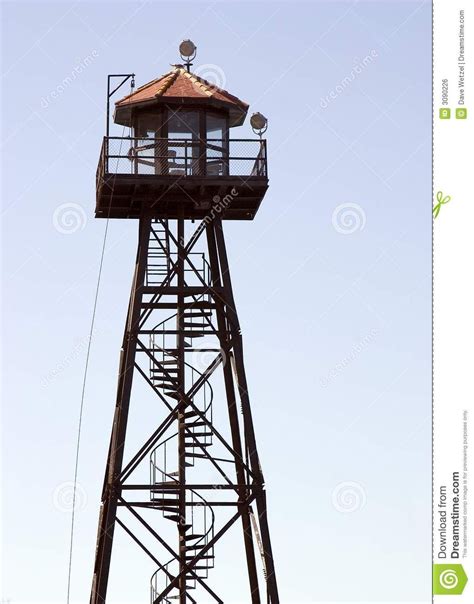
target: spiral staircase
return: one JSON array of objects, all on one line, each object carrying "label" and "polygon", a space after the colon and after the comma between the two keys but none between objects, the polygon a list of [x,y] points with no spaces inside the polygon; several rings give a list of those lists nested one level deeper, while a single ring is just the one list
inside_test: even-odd
[{"label": "spiral staircase", "polygon": [[[150,456],[150,483],[152,487],[150,496],[156,510],[160,510],[164,518],[184,529],[185,560],[189,563],[206,548],[214,536],[215,515],[213,509],[200,493],[189,488],[185,489],[186,503],[186,518],[180,516],[180,487],[178,465],[178,430],[160,441]],[[199,379],[203,383],[190,398],[199,413],[192,408],[184,413],[185,447],[185,467],[192,469],[202,459],[208,457],[203,452],[213,445],[213,432],[208,428],[213,418],[213,391],[209,379],[202,370],[185,360],[186,390],[194,392],[193,387]],[[177,399],[179,365],[178,350],[165,333],[176,328],[177,318],[176,312],[156,325],[150,338],[150,346],[154,359],[150,359],[149,375],[152,385],[162,396]],[[207,293],[194,300],[193,308],[183,311],[182,323],[186,340],[185,345],[189,351],[198,350],[194,346],[194,341],[205,336],[212,324],[212,310],[207,309],[211,301]],[[151,251],[147,276],[148,284],[160,284],[168,273],[174,259],[166,229],[154,229],[155,237],[150,242]],[[160,594],[168,587],[170,582],[179,572],[179,562],[174,556],[151,576],[151,603],[160,602],[171,604],[180,598],[178,588],[174,588],[165,596],[160,598]],[[198,581],[196,576],[205,581],[214,565],[214,547],[210,546],[190,572],[185,576],[186,592],[196,589]],[[201,279],[211,286],[210,268],[203,254],[196,253]],[[189,595],[190,602],[197,601]]]}]

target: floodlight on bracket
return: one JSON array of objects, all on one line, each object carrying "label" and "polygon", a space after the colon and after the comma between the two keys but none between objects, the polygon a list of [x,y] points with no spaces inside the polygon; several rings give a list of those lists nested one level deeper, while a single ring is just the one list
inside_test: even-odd
[{"label": "floodlight on bracket", "polygon": [[257,134],[261,138],[266,131],[268,127],[268,121],[266,117],[259,112],[255,112],[257,113],[253,113],[250,119],[250,124],[254,133]]}]

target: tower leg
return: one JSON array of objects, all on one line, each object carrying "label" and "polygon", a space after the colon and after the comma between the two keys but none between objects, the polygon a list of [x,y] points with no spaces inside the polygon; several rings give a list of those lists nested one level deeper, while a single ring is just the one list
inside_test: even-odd
[{"label": "tower leg", "polygon": [[233,350],[240,397],[242,405],[242,411],[244,419],[244,430],[246,445],[246,451],[250,460],[252,471],[258,476],[261,488],[256,490],[256,500],[258,515],[258,523],[260,527],[267,578],[268,601],[272,604],[279,604],[279,598],[266,509],[266,498],[264,490],[264,479],[259,460],[249,398],[248,389],[243,358],[243,348],[241,331],[235,304],[230,276],[229,267],[221,219],[217,218],[213,222],[213,226],[223,284],[224,288],[228,323],[232,336]]},{"label": "tower leg", "polygon": [[102,503],[100,512],[93,581],[90,600],[90,604],[105,604],[117,508],[117,498],[120,494],[117,490],[117,480],[122,468],[125,438],[137,343],[136,338],[142,296],[141,289],[144,284],[149,241],[150,219],[141,217],[140,221],[137,257],[128,313],[120,359],[116,405],[110,442],[102,495]]},{"label": "tower leg", "polygon": [[[234,384],[230,359],[225,359],[223,368],[224,380],[232,438],[233,447],[239,461],[243,462],[243,455]],[[260,596],[250,515],[248,506],[242,512],[242,522],[252,604],[261,604]],[[207,232],[208,246],[213,286],[218,288],[222,285],[215,237],[212,225],[207,225]],[[225,351],[229,351],[229,339],[227,333],[226,319],[224,302],[216,296],[216,309],[218,329],[221,335],[220,346]],[[236,461],[236,468],[237,484],[242,485],[246,484],[245,470],[243,464]],[[244,501],[249,493],[242,486],[239,490],[239,498]]]}]

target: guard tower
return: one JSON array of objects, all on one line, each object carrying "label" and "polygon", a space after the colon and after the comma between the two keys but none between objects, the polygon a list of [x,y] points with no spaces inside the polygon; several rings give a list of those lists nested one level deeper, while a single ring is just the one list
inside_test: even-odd
[{"label": "guard tower", "polygon": [[[108,99],[126,81],[132,81],[132,93],[115,103],[114,121],[128,130],[128,136],[110,136],[108,122],[97,173],[96,218],[133,218],[138,220],[138,249],[120,361],[117,396],[102,495],[91,598],[91,604],[105,604],[110,571],[121,550],[112,550],[116,525],[125,531],[153,571],[149,586],[137,585],[137,595],[149,590],[151,604],[223,602],[231,600],[235,587],[228,581],[227,593],[217,592],[212,579],[219,575],[219,552],[224,552],[226,536],[239,524],[243,532],[242,565],[249,584],[249,601],[253,604],[279,604],[279,600],[268,524],[264,481],[256,443],[244,365],[241,331],[235,306],[223,230],[223,220],[253,220],[268,186],[264,116],[255,113],[250,120],[258,139],[232,139],[229,130],[244,123],[249,105],[189,71],[196,49],[190,40],[181,43],[180,52],[187,65],[175,65],[167,74],[135,90],[133,74],[109,76]],[[132,413],[139,417],[131,439],[129,423]],[[140,441],[136,435],[144,426],[146,433]],[[120,78],[120,84],[112,91],[113,78]]]}]

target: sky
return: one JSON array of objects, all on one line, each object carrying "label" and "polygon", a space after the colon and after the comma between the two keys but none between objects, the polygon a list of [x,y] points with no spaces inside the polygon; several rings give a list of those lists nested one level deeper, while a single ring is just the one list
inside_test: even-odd
[{"label": "sky", "polygon": [[[243,333],[253,413],[267,487],[270,525],[282,602],[431,602],[431,163],[431,4],[427,2],[91,2],[3,2],[2,7],[2,202],[3,394],[2,415],[3,575],[1,599],[17,603],[65,603],[75,443],[87,343],[105,223],[94,219],[96,165],[105,128],[106,74],[135,72],[138,86],[164,73],[179,60],[177,48],[181,39],[192,38],[199,50],[193,68],[268,116],[269,190],[254,222],[226,223],[228,254]],[[109,227],[84,404],[71,602],[88,602],[101,486],[114,404],[118,358],[136,248],[137,222],[112,220]],[[148,585],[135,582],[143,567],[141,555],[120,537],[114,559],[121,574],[112,590],[114,602],[133,604],[148,600]],[[243,551],[233,559],[223,548],[221,569],[214,570],[215,585],[233,584],[232,603],[248,601],[247,588],[234,566],[243,562]],[[240,138],[253,137],[248,122],[232,134]],[[132,566],[125,566],[119,551],[132,555]]]}]

